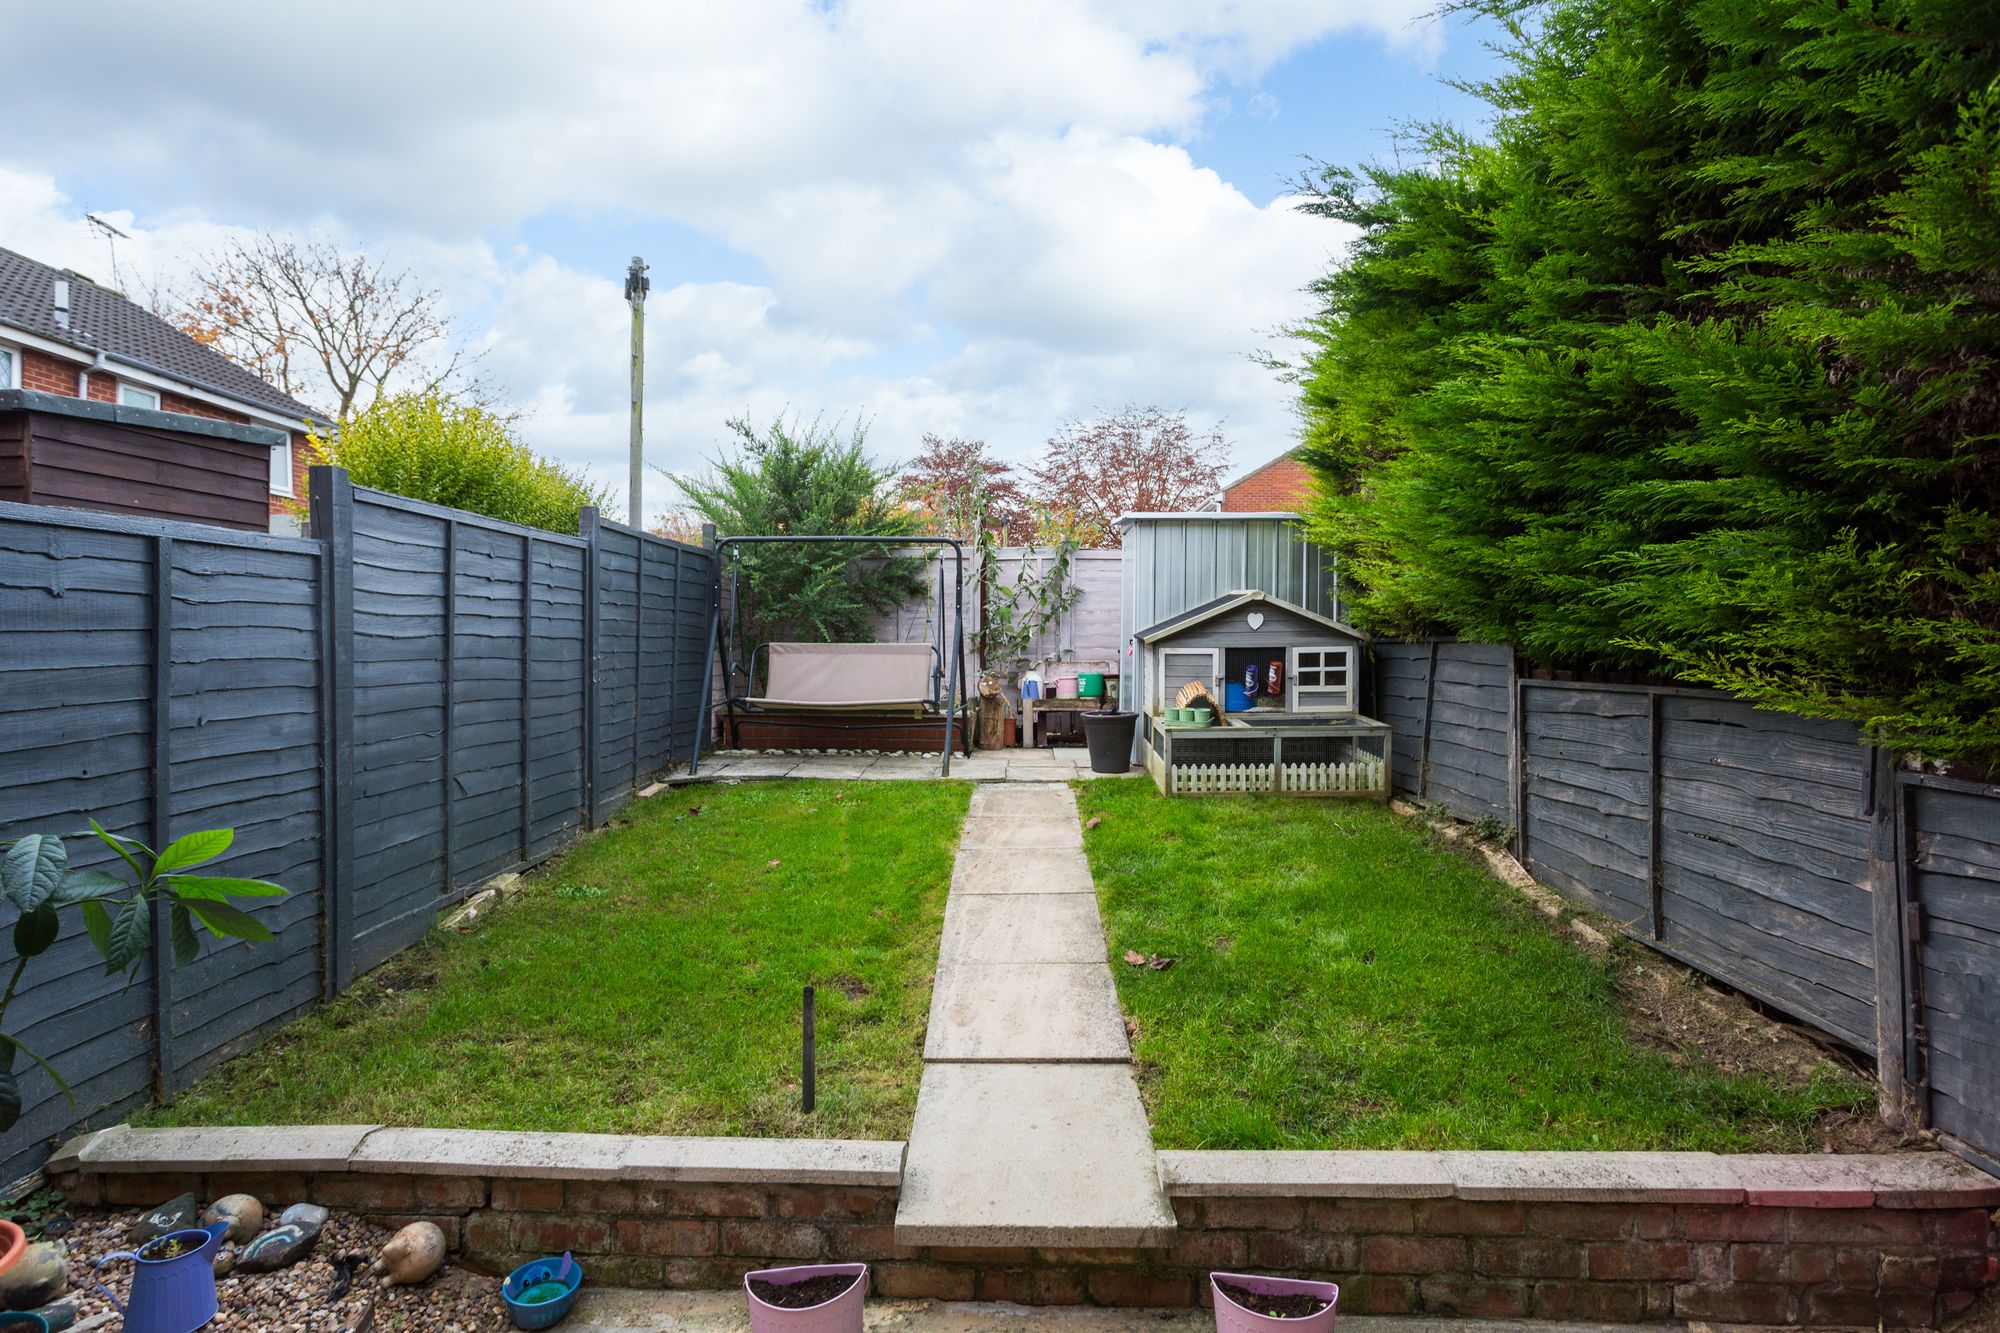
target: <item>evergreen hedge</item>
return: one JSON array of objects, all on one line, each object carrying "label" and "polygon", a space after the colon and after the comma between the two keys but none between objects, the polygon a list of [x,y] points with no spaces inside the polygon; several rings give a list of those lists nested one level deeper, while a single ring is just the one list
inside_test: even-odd
[{"label": "evergreen hedge", "polygon": [[1323,280],[1303,387],[1307,456],[1323,482],[1315,535],[1340,552],[1355,616],[1381,633],[1447,632],[1515,644],[1528,659],[1565,666],[1666,672],[1795,712],[1858,721],[1877,739],[1945,760],[2000,761],[2000,6],[1946,0],[1561,0],[1530,7],[1492,0],[1511,37],[1507,72],[1482,89],[1497,114],[1490,142],[1433,127],[1418,138],[1417,164],[1316,171],[1311,208],[1362,230],[1348,261]]}]

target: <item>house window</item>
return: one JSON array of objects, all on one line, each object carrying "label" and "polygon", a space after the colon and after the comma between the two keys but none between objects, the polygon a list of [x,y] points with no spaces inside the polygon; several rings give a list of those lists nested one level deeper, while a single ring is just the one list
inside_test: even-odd
[{"label": "house window", "polygon": [[161,406],[161,395],[156,391],[121,382],[118,387],[118,401],[119,405],[154,410],[159,410]]},{"label": "house window", "polygon": [[295,496],[293,464],[293,443],[289,435],[284,443],[271,449],[269,487],[273,495],[289,497]]},{"label": "house window", "polygon": [[1294,711],[1354,711],[1355,703],[1353,694],[1355,649],[1350,646],[1312,645],[1292,648],[1290,655],[1290,682],[1291,706]]},{"label": "house window", "polygon": [[19,351],[11,347],[0,345],[0,390],[20,388],[21,363]]},{"label": "house window", "polygon": [[1217,648],[1163,648],[1159,651],[1160,691],[1157,703],[1160,708],[1174,707],[1179,690],[1192,681],[1201,681],[1220,700],[1221,649]]}]

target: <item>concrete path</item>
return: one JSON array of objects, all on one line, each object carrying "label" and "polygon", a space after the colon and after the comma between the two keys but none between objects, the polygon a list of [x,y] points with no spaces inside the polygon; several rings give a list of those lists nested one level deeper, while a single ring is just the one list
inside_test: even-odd
[{"label": "concrete path", "polygon": [[904,1245],[1129,1247],[1166,1244],[1175,1222],[1160,1187],[1150,1130],[1137,1092],[1072,791],[1060,782],[979,787],[964,827],[945,915],[917,1109],[907,1151],[895,1238]]},{"label": "concrete path", "polygon": [[[1130,1333],[1214,1329],[1213,1316],[1208,1310],[1105,1309],[1088,1307],[1026,1307],[1000,1303],[960,1303],[874,1298],[868,1304],[864,1322],[873,1333],[1027,1333],[1048,1328],[1066,1333]],[[567,1333],[747,1333],[749,1323],[741,1291],[659,1292],[587,1286],[576,1308],[560,1327]],[[1553,1322],[1532,1323],[1411,1317],[1341,1317],[1337,1324],[1342,1333],[1499,1333],[1503,1330],[1532,1329],[1534,1333],[1643,1333],[1685,1325],[1606,1325]]]},{"label": "concrete path", "polygon": [[[702,755],[698,776],[732,779],[769,778],[816,778],[834,780],[916,780],[939,777],[939,759],[933,755],[890,753],[875,755],[844,753],[808,754],[721,750]],[[970,756],[954,755],[949,776],[953,779],[986,782],[1051,783],[1103,775],[1092,774],[1087,750],[1081,747],[1051,747],[1034,749],[980,750]],[[1139,775],[1143,771],[1135,769],[1125,776]]]}]

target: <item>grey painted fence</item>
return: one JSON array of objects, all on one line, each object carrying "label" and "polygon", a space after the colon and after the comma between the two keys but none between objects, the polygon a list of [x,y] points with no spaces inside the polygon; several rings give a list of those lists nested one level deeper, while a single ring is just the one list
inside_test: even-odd
[{"label": "grey painted fence", "polygon": [[2000,789],[1904,770],[1866,746],[1856,727],[1762,710],[1719,693],[1671,687],[1523,678],[1507,647],[1429,642],[1376,645],[1375,713],[1395,727],[1397,791],[1471,819],[1489,815],[1513,827],[1516,853],[1537,877],[1617,920],[1632,935],[1875,1056],[1893,1109],[1926,1119],[1974,1157],[2000,1159],[2000,830]]},{"label": "grey painted fence", "polygon": [[[133,978],[106,977],[73,912],[57,945],[31,968],[10,1012],[10,1028],[73,1081],[74,1106],[37,1070],[22,1079],[29,1110],[0,1146],[0,1178],[31,1170],[52,1138],[173,1093],[424,936],[440,910],[495,874],[539,861],[617,810],[638,782],[684,758],[693,743],[714,569],[711,553],[584,516],[580,538],[542,532],[349,486],[338,470],[314,470],[312,540],[290,540],[204,527],[0,503],[0,836],[81,827],[85,815],[156,846],[191,829],[228,825],[238,832],[224,871],[283,882],[292,896],[256,907],[277,938],[257,945],[209,941],[192,966],[156,973],[151,955]],[[79,864],[102,865],[112,855],[94,842],[70,842]]]}]

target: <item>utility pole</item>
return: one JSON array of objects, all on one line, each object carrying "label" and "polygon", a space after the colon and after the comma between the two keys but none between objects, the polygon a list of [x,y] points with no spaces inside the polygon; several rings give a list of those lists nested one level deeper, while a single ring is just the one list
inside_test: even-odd
[{"label": "utility pole", "polygon": [[624,291],[631,309],[629,485],[628,494],[629,525],[637,530],[643,528],[642,502],[643,480],[643,383],[644,361],[644,303],[650,288],[646,265],[641,257],[633,256],[628,270]]}]

